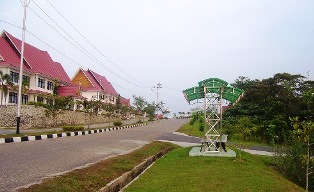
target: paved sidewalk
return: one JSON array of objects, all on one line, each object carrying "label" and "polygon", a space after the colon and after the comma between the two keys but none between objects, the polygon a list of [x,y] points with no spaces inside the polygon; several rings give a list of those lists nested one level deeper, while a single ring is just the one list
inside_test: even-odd
[{"label": "paved sidewalk", "polygon": [[[183,133],[177,132],[172,132],[170,135],[170,133],[160,137],[159,141],[168,142],[170,142],[178,145],[182,147],[201,146],[201,139],[197,137],[190,136]],[[263,146],[253,146],[249,149],[239,149],[241,150],[248,153],[256,155],[272,156],[276,155],[276,154],[273,149],[273,147]]]},{"label": "paved sidewalk", "polygon": [[243,151],[251,154],[258,155],[271,156],[275,156],[276,154],[275,152],[263,151],[258,150],[246,149],[240,149]]}]

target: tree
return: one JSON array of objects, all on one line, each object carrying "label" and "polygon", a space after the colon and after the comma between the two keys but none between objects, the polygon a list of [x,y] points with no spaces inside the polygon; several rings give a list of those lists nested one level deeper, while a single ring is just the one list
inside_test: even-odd
[{"label": "tree", "polygon": [[[314,82],[310,81],[305,81],[305,77],[301,75],[294,75],[286,73],[277,73],[273,77],[261,80],[251,80],[246,77],[240,76],[233,85],[245,90],[245,96],[241,99],[239,103],[226,111],[224,117],[224,123],[228,125],[228,121],[233,120],[234,122],[234,118],[240,119],[243,117],[248,117],[251,121],[258,129],[258,130],[251,132],[253,134],[246,134],[246,139],[251,140],[257,139],[269,143],[274,143],[283,144],[289,142],[293,128],[290,123],[289,117],[299,116],[301,120],[310,114],[314,115],[314,104],[309,104],[305,102],[304,97],[306,97],[306,91],[310,90],[314,88]],[[231,131],[230,133],[232,138],[233,133]],[[255,133],[259,136],[257,138],[254,133]],[[232,130],[232,126],[230,126],[230,131]],[[234,134],[239,134],[238,132],[234,132]]]},{"label": "tree", "polygon": [[88,113],[89,117],[88,130],[90,127],[91,123],[93,115],[94,115],[98,114],[99,110],[104,108],[104,104],[101,101],[97,100],[93,100],[93,99],[90,101],[84,100],[84,104],[85,112]]},{"label": "tree", "polygon": [[251,80],[248,77],[244,76],[239,76],[235,81],[234,83],[231,83],[231,86],[234,87],[244,90],[245,90],[249,87],[255,82]]},{"label": "tree", "polygon": [[1,94],[1,106],[2,104],[2,100],[4,96],[4,100],[6,104],[6,99],[8,94],[9,88],[9,86],[13,86],[13,83],[10,75],[8,74],[4,74],[1,70],[0,73],[0,79],[1,91],[2,89]]},{"label": "tree", "polygon": [[48,117],[52,117],[54,122],[53,127],[57,126],[57,115],[62,113],[63,111],[63,110],[67,109],[67,107],[73,103],[73,98],[69,97],[64,97],[56,95],[53,95],[51,98],[52,100],[53,101],[43,106],[46,108],[45,113],[46,116]]},{"label": "tree", "polygon": [[[306,120],[301,122],[299,121],[298,117],[294,117],[296,118],[291,118],[291,123],[294,129],[293,133],[296,141],[301,143],[305,145],[306,147],[306,155],[303,156],[306,158],[300,157],[301,158],[305,159],[306,165],[306,191],[308,191],[309,187],[309,178],[310,174],[314,173],[314,160],[311,156],[310,149],[311,149],[310,146],[314,144],[314,140],[312,144],[311,141],[311,137],[313,140],[314,130],[314,122]],[[313,167],[311,167],[311,163],[312,165]]]},{"label": "tree", "polygon": [[162,109],[161,111],[163,115],[164,116],[168,116],[168,114],[172,111],[170,109],[166,108]]},{"label": "tree", "polygon": [[57,95],[58,94],[58,90],[59,84],[58,79],[54,78],[53,81],[53,95]]},{"label": "tree", "polygon": [[147,104],[143,111],[147,113],[148,114],[148,118],[151,120],[154,119],[156,110],[157,109],[157,105],[153,102],[154,103],[149,104],[151,103],[147,103]]},{"label": "tree", "polygon": [[109,103],[105,103],[104,105],[103,103],[102,109],[103,109],[107,112],[107,116],[109,117],[113,114],[115,110],[115,106],[113,104]]},{"label": "tree", "polygon": [[135,106],[135,110],[140,111],[144,111],[142,110],[146,107],[147,103],[147,102],[143,97],[139,96],[138,97],[134,95],[133,96],[133,100],[134,98],[133,105]]},{"label": "tree", "polygon": [[[135,111],[141,114],[142,116],[144,111],[144,110],[147,105],[147,102],[143,97],[139,96],[138,97],[134,95],[133,96],[133,100],[134,98],[133,104],[135,108]],[[144,115],[143,118],[144,120]],[[139,120],[140,122],[140,119]]]},{"label": "tree", "polygon": [[27,80],[22,80],[22,93],[26,93],[29,89],[29,83],[31,83]]},{"label": "tree", "polygon": [[121,105],[120,108],[120,113],[122,117],[122,118],[126,118],[129,112],[130,113],[132,111],[132,107],[130,106]]}]

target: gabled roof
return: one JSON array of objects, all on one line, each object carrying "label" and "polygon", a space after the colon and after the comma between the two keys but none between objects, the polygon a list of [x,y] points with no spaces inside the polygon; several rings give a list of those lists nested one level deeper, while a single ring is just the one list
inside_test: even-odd
[{"label": "gabled roof", "polygon": [[89,81],[92,86],[82,86],[82,89],[85,91],[101,91],[114,95],[118,95],[118,94],[112,85],[105,77],[98,74],[88,69],[88,70],[79,69],[73,79],[73,81],[78,73],[79,75],[79,72],[82,72],[87,80]]},{"label": "gabled roof", "polygon": [[[23,69],[28,71],[32,73],[39,73],[52,78],[55,78],[64,83],[68,84],[72,84],[70,79],[60,63],[54,62],[51,58],[47,51],[43,51],[25,42],[24,47],[24,64]],[[3,57],[4,61],[0,63],[0,65],[11,66],[19,68],[20,64],[21,46],[22,42],[4,30],[0,38],[0,55]]]},{"label": "gabled roof", "polygon": [[118,94],[112,85],[105,77],[98,74],[90,70],[88,70],[88,71],[95,80],[100,88],[105,91],[105,92],[110,93],[114,95],[118,95]]}]

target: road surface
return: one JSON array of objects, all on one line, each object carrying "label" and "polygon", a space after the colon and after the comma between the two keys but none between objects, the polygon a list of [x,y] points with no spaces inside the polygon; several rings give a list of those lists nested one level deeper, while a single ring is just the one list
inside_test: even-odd
[{"label": "road surface", "polygon": [[[12,191],[17,188],[40,182],[43,178],[70,171],[77,168],[86,166],[112,156],[127,153],[131,151],[155,140],[177,140],[184,141],[185,137],[171,134],[188,121],[184,119],[170,119],[154,123],[149,124],[145,126],[107,132],[82,136],[77,136],[26,142],[2,144],[0,146],[0,191]],[[188,143],[191,138],[187,137]]]}]

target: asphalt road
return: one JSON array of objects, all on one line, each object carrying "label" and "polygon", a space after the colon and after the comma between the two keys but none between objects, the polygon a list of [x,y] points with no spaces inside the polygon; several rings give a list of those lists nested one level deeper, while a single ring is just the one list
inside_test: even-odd
[{"label": "asphalt road", "polygon": [[155,140],[163,140],[186,141],[188,142],[199,141],[196,139],[171,134],[188,121],[184,119],[169,119],[139,127],[82,136],[75,136],[62,138],[16,143],[0,144],[0,191],[12,191],[17,188],[40,182],[43,178],[70,171],[77,168],[86,166],[112,156],[127,153],[148,143]]}]

